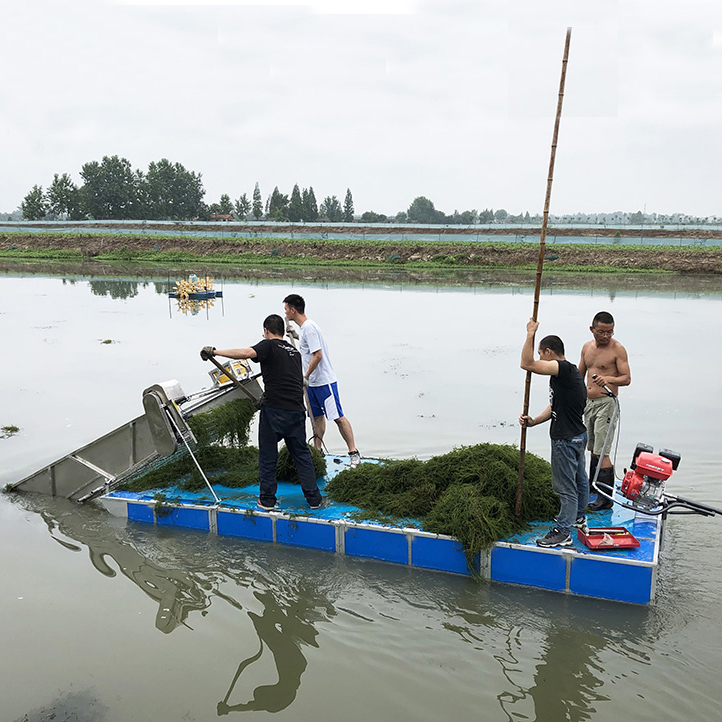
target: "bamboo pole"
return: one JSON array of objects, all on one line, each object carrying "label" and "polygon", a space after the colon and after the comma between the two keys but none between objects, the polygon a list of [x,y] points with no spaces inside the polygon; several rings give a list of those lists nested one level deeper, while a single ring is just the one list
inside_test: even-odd
[{"label": "bamboo pole", "polygon": [[[567,28],[559,89],[555,123],[554,127],[545,198],[535,284],[532,318],[536,321],[538,316],[539,299],[544,260],[550,201],[560,121],[562,110],[566,72],[572,28]],[[523,488],[523,480],[525,461],[527,426],[521,426],[519,471],[515,509],[515,517],[518,524],[520,519]],[[526,374],[523,410],[523,415],[528,415],[532,373],[528,370]]]}]

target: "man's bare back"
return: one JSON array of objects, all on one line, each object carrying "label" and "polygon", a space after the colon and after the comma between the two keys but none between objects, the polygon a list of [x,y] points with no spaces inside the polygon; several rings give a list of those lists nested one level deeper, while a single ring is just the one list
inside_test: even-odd
[{"label": "man's bare back", "polygon": [[603,386],[607,386],[616,395],[620,386],[628,386],[631,382],[631,374],[626,350],[623,345],[613,338],[614,323],[598,323],[589,328],[595,338],[585,343],[582,349],[579,370],[586,382],[588,399],[600,398],[604,395]]}]

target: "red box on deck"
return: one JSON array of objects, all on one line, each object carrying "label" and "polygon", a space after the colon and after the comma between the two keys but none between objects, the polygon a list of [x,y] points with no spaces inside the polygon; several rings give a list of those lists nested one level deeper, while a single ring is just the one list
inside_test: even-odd
[{"label": "red box on deck", "polygon": [[578,539],[588,547],[595,550],[605,550],[635,548],[640,546],[639,541],[624,527],[590,527],[585,535],[582,530],[578,530]]}]

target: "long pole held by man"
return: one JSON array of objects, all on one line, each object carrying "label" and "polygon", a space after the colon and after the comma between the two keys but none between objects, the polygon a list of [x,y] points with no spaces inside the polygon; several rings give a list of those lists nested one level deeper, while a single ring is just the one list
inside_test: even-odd
[{"label": "long pole held by man", "polygon": [[[536,276],[532,320],[537,322],[541,280],[544,260],[549,210],[559,128],[563,102],[567,63],[568,59],[571,35],[571,28],[567,28],[556,114],[551,150],[545,198]],[[522,425],[520,441],[520,456],[518,480],[515,508],[515,516],[517,523],[520,519],[523,489],[523,481],[526,446],[526,426]],[[525,387],[523,409],[523,415],[528,415],[531,384],[531,372],[527,371],[525,382]]]}]

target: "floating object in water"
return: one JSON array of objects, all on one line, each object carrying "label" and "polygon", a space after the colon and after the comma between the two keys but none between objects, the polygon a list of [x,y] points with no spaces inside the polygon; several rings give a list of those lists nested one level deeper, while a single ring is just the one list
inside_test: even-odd
[{"label": "floating object in water", "polygon": [[176,282],[173,290],[169,294],[170,298],[185,300],[206,300],[222,297],[223,293],[213,289],[213,280],[206,277],[199,279],[195,274],[191,274],[187,280],[181,279]]}]

